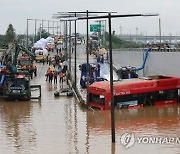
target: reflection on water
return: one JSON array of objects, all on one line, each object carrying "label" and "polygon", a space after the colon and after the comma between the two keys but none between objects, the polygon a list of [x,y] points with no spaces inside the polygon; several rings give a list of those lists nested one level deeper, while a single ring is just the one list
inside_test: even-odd
[{"label": "reflection on water", "polygon": [[146,145],[140,144],[136,144],[132,147],[126,150],[120,143],[120,138],[123,133],[127,132],[131,132],[135,133],[136,137],[141,136],[162,136],[177,137],[180,133],[180,106],[158,107],[147,107],[140,109],[129,109],[131,110],[124,109],[115,111],[116,132],[116,144],[111,144],[111,111],[95,111],[94,113],[86,110],[80,107],[74,98],[67,99],[66,96],[55,100],[51,94],[51,98],[46,99],[42,99],[42,104],[35,102],[0,102],[0,148],[2,153],[42,153],[46,154],[53,153],[109,153],[113,154],[122,152],[131,153],[135,153],[139,151],[143,153],[150,148],[152,153],[178,153],[180,145],[176,144],[163,145],[153,144]]},{"label": "reflection on water", "polygon": [[[31,103],[29,102],[1,102],[0,105],[0,115],[1,119],[0,120],[1,130],[0,134],[1,134],[0,138],[1,138],[0,146],[4,146],[2,145],[6,143],[3,141],[6,141],[8,147],[11,147],[10,149],[6,149],[6,150],[11,151],[11,149],[13,146],[14,147],[16,152],[21,152],[21,149],[25,149],[32,148],[36,146],[36,135],[30,120],[31,112]],[[1,148],[2,153],[3,152],[3,148]]]},{"label": "reflection on water", "polygon": [[42,97],[41,102],[37,101],[21,102],[5,102],[0,99],[0,149],[2,154],[10,154],[14,153],[21,154],[59,154],[76,153],[97,154],[102,153],[106,154],[124,153],[128,154],[137,153],[156,154],[163,153],[172,154],[179,153],[180,144],[170,144],[166,145],[150,144],[146,145],[142,144],[135,144],[133,147],[126,149],[120,144],[120,138],[123,133],[128,132],[133,132],[137,137],[145,135],[150,136],[156,135],[173,137],[176,136],[180,137],[180,106],[158,107],[145,107],[141,109],[130,109],[132,110],[124,109],[115,111],[116,132],[116,143],[111,145],[111,111],[89,111],[79,106],[74,97],[70,98],[64,97],[54,98],[54,91],[59,90],[59,85],[50,84],[45,81],[45,73],[48,66],[40,64],[37,64],[40,71],[37,78],[33,79],[33,82],[42,85]]},{"label": "reflection on water", "polygon": [[[180,116],[180,110],[178,106],[171,106],[167,107],[147,107],[140,109],[120,110],[116,110],[115,112],[116,128],[117,132],[122,132],[125,128],[129,130],[130,131],[137,131],[141,129],[151,129],[151,131],[155,130],[155,131],[159,130],[163,131],[161,130],[177,129],[177,125],[179,125],[180,123],[180,119],[179,114]],[[100,134],[103,133],[103,134],[107,132],[107,133],[110,131],[108,131],[111,126],[111,113],[108,111],[99,111],[94,114],[90,112],[89,111],[87,115],[88,119],[88,125],[90,129],[95,131],[95,132]]]},{"label": "reflection on water", "polygon": [[[116,133],[116,147],[114,147],[112,143],[111,153],[115,153],[113,151],[119,152],[134,153],[138,151],[143,153],[147,151],[147,149],[151,149],[151,153],[179,153],[180,144],[171,144],[167,145],[155,144],[150,144],[146,145],[140,144],[136,144],[132,147],[126,150],[120,143],[120,138],[123,133],[134,133],[136,137],[149,136],[173,137],[180,137],[180,106],[170,106],[168,107],[147,107],[140,109],[132,109],[128,110],[124,109],[115,111]],[[88,112],[87,115],[88,130],[90,131],[91,137],[93,140],[92,142],[97,140],[101,144],[107,144],[107,142],[111,142],[111,113],[108,111],[99,111],[94,114],[92,112]],[[96,146],[92,149],[92,153],[101,151],[101,146]],[[109,146],[103,146],[104,151],[110,151],[110,143]],[[102,140],[108,141],[106,142]]]}]

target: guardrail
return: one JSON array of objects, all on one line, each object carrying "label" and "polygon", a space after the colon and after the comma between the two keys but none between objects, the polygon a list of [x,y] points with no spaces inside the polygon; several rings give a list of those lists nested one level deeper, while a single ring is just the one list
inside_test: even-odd
[{"label": "guardrail", "polygon": [[[152,47],[151,52],[180,52],[180,48],[153,48]],[[113,49],[113,51],[141,51],[142,52],[146,49],[148,48],[121,48],[119,49]]]}]

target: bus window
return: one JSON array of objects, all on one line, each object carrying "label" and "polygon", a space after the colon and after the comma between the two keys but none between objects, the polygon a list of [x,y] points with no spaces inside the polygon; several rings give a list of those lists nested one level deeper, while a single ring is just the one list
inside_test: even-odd
[{"label": "bus window", "polygon": [[158,100],[156,101],[163,101],[177,99],[178,93],[178,91],[173,89],[173,90],[159,91]]},{"label": "bus window", "polygon": [[91,102],[103,105],[105,104],[105,97],[102,95],[89,94],[89,102]]},{"label": "bus window", "polygon": [[138,98],[137,94],[133,94],[135,95],[129,95],[119,96],[115,96],[114,98],[115,106],[119,108],[124,107],[128,107],[130,105],[137,105],[138,103]]}]

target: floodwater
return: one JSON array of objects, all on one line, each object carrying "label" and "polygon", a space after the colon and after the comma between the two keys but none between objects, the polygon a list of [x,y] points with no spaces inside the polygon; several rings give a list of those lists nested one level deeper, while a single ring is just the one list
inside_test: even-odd
[{"label": "floodwater", "polygon": [[[59,88],[59,84],[56,86],[45,81],[45,73],[48,66],[47,64],[38,63],[38,76],[32,80],[32,84],[41,84],[42,88],[42,96],[41,101],[36,100],[32,100],[28,102],[10,102],[0,101],[0,153],[5,154],[65,154],[69,153],[84,154],[98,154],[102,153],[107,154],[116,154],[123,153],[130,154],[135,153],[142,154],[146,153],[147,154],[179,154],[180,144],[180,140],[176,142],[172,140],[174,138],[180,138],[180,105],[161,107],[146,107],[139,109],[124,109],[115,111],[116,135],[116,140],[115,144],[112,144],[111,139],[111,111],[88,111],[80,106],[74,97],[66,98],[68,97],[54,97],[54,92]],[[163,139],[171,139],[172,142],[151,143],[147,143],[147,137],[160,137]],[[131,143],[122,141],[124,133],[133,133],[135,136],[135,142],[131,147]],[[139,144],[138,139],[145,138]],[[130,147],[126,146],[128,144]]]}]

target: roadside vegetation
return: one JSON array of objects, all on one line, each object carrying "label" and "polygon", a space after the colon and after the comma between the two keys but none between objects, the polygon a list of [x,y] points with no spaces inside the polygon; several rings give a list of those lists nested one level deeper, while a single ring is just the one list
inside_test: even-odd
[{"label": "roadside vegetation", "polygon": [[[113,33],[112,36],[112,47],[113,49],[126,48],[139,48],[140,46],[140,44],[135,43],[137,42],[131,41],[127,41],[120,38]],[[109,33],[106,32],[105,35],[106,39],[106,43],[102,43],[102,46],[106,48],[109,48],[108,44],[109,40]]]},{"label": "roadside vegetation", "polygon": [[[20,43],[24,45],[25,45],[27,40],[26,39],[26,34],[19,34],[17,35],[14,28],[12,24],[9,24],[9,25],[5,33],[5,35],[0,35],[0,48],[8,48],[6,47],[11,46],[11,44],[15,42]],[[41,38],[46,38],[51,35],[47,32],[47,31],[43,29],[39,29],[39,31],[37,33],[36,37],[31,36],[31,35],[27,38],[29,38],[28,42],[29,40],[29,44],[32,44],[32,42],[35,42]]]},{"label": "roadside vegetation", "polygon": [[[6,48],[9,44],[10,46],[13,42],[17,42],[20,43],[24,45],[26,45],[26,34],[17,35],[15,32],[15,30],[12,24],[9,24],[9,25],[6,31],[5,35],[0,35],[0,48]],[[112,36],[112,47],[113,49],[124,48],[139,48],[140,46],[140,44],[136,44],[138,43],[132,41],[128,41],[121,39],[113,33]],[[29,43],[27,43],[32,45],[32,44],[41,38],[46,38],[51,35],[47,32],[47,31],[43,29],[39,29],[39,31],[37,33],[36,37],[29,35]],[[106,43],[102,43],[102,47],[108,48],[109,37],[109,33],[107,31],[105,34],[106,39]]]}]

